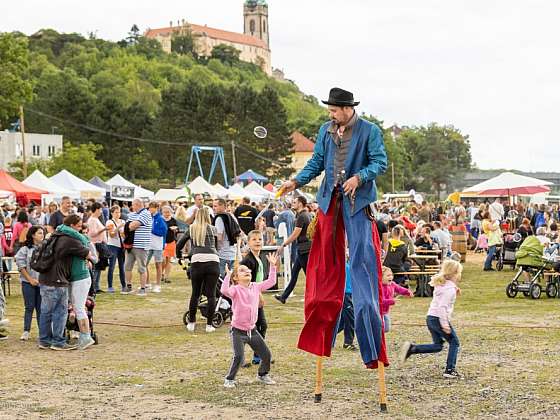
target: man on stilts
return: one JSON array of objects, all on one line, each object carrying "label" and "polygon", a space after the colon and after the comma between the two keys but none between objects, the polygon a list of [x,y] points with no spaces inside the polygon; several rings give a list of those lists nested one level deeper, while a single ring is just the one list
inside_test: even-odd
[{"label": "man on stilts", "polygon": [[317,199],[320,209],[308,263],[305,298],[305,323],[298,342],[298,348],[321,357],[330,357],[334,330],[342,306],[345,282],[345,233],[348,241],[355,316],[355,329],[362,359],[367,368],[377,368],[379,360],[383,365],[388,365],[379,305],[379,296],[381,280],[380,263],[381,250],[368,206],[376,200],[375,178],[384,173],[387,167],[387,160],[381,130],[374,124],[359,117],[354,108],[360,103],[355,101],[352,93],[339,88],[333,88],[324,104],[328,105],[330,121],[321,126],[316,142],[313,155],[304,168],[296,177],[283,185],[281,191],[285,193],[305,185],[325,171],[325,176],[317,194]]}]

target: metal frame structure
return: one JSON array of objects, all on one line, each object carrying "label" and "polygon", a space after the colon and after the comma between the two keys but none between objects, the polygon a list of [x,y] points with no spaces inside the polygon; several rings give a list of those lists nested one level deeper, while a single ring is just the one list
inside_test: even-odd
[{"label": "metal frame structure", "polygon": [[210,170],[209,175],[207,180],[210,184],[215,171],[219,160],[221,167],[224,180],[224,186],[227,187],[229,186],[225,162],[224,153],[223,147],[217,146],[200,146],[196,145],[191,147],[191,153],[185,181],[188,185],[192,163],[195,157],[199,170],[200,174],[205,180],[204,172],[201,164],[200,157],[200,152],[210,151],[214,153]]}]

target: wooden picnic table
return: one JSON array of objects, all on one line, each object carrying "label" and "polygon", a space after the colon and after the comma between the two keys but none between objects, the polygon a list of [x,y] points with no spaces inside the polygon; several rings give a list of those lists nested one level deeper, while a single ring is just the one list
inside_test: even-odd
[{"label": "wooden picnic table", "polygon": [[433,294],[433,288],[429,284],[432,275],[436,274],[439,269],[439,264],[433,265],[429,265],[426,263],[430,260],[438,259],[433,255],[422,255],[414,254],[409,256],[417,265],[420,270],[416,273],[413,271],[407,272],[409,276],[412,275],[416,276],[417,284],[415,292],[415,296],[420,297],[431,297]]}]

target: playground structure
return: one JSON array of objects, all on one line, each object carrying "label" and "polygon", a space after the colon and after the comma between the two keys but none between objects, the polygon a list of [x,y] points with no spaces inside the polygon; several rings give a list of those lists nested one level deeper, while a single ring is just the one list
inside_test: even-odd
[{"label": "playground structure", "polygon": [[[186,176],[185,183],[188,184],[193,160],[195,157],[199,170],[200,176],[205,179],[210,183],[215,172],[219,160],[220,163],[225,187],[229,186],[225,162],[223,147],[217,146],[202,146],[196,145],[191,147],[191,153]],[[213,157],[208,178],[205,177],[200,158],[200,153],[208,151],[213,152]]]}]

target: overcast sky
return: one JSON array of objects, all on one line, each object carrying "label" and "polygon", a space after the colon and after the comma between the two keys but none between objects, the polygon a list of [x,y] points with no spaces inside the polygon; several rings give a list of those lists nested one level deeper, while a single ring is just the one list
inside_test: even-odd
[{"label": "overcast sky", "polygon": [[[269,17],[273,67],[281,68],[306,93],[325,99],[331,86],[339,86],[352,91],[361,104],[358,109],[377,116],[387,124],[420,125],[431,123],[452,124],[470,137],[474,162],[481,168],[508,168],[526,170],[559,170],[560,146],[555,126],[560,108],[559,54],[560,26],[557,22],[560,11],[560,3],[548,0],[472,0],[468,1],[404,0],[399,1],[347,0],[343,2],[330,0],[269,0]],[[49,27],[62,32],[96,33],[99,38],[122,40],[134,22],[142,29],[168,26],[170,20],[185,19],[190,22],[239,32],[243,31],[242,0],[158,0],[107,0],[87,1],[65,0],[25,0],[12,7],[3,7],[0,31],[18,30],[30,34],[39,29]]]}]

